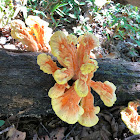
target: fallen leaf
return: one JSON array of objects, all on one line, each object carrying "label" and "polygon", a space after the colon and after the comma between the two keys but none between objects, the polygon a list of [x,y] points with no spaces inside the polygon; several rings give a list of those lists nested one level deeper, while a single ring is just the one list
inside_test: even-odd
[{"label": "fallen leaf", "polygon": [[7,134],[7,138],[8,137],[10,138],[7,140],[25,140],[26,136],[26,132],[23,132],[19,131],[14,127],[10,129],[9,130]]},{"label": "fallen leaf", "polygon": [[56,129],[54,133],[55,133],[53,137],[53,140],[56,140],[54,139],[58,140],[62,140],[64,137],[64,133],[66,128],[63,127],[61,128]]}]

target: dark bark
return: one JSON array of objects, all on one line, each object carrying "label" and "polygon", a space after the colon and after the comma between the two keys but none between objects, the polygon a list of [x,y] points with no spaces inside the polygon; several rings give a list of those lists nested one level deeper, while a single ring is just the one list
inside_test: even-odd
[{"label": "dark bark", "polygon": [[140,1],[138,0],[112,0],[116,3],[120,3],[124,5],[129,4],[133,5],[134,6],[140,7]]},{"label": "dark bark", "polygon": [[[39,68],[36,61],[38,53],[26,52],[22,52],[18,53],[5,51],[0,49],[0,112],[0,116],[5,115],[16,114],[21,111],[25,111],[21,116],[36,116],[45,115],[53,113],[51,106],[50,99],[47,95],[48,90],[53,86],[55,82],[52,76],[44,73]],[[117,100],[115,105],[127,105],[128,101],[138,99],[140,99],[140,63],[136,62],[133,63],[120,60],[112,59],[101,59],[97,60],[99,64],[99,68],[95,74],[96,75],[92,78],[96,81],[101,81],[103,82],[107,80],[114,83],[117,88],[116,92],[117,96]],[[92,92],[95,98],[95,104],[100,106],[105,107],[97,94],[93,90]]]}]

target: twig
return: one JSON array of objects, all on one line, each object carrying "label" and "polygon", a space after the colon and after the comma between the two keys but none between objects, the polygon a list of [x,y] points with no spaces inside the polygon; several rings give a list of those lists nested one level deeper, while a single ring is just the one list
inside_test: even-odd
[{"label": "twig", "polygon": [[4,45],[0,43],[1,46],[4,50]]},{"label": "twig", "polygon": [[71,133],[77,126],[77,123],[76,123],[69,133],[61,140],[66,140],[67,138]]},{"label": "twig", "polygon": [[130,140],[138,138],[140,138],[140,134],[138,135],[133,135],[124,139],[125,140]]},{"label": "twig", "polygon": [[13,125],[9,127],[8,127],[5,129],[1,131],[0,130],[0,135],[8,131],[12,128],[16,126]]},{"label": "twig", "polygon": [[49,132],[46,128],[42,123],[41,121],[40,125],[44,128],[47,133],[50,139],[50,135]]},{"label": "twig", "polygon": [[9,52],[20,53],[29,52],[31,51],[20,50],[8,49],[4,48],[0,48],[0,50],[3,50]]}]

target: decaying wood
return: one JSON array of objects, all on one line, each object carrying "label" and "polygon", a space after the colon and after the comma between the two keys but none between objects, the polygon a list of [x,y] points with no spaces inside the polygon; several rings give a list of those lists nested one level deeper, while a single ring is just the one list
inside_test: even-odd
[{"label": "decaying wood", "polygon": [[[9,114],[21,114],[27,116],[35,116],[46,115],[49,113],[53,113],[51,106],[50,99],[47,95],[48,90],[53,86],[55,82],[52,76],[47,74],[44,74],[39,68],[36,61],[38,53],[26,52],[19,53],[9,52],[4,50],[0,50],[0,116]],[[117,95],[117,100],[115,105],[127,105],[128,101],[133,100],[140,99],[140,63],[136,62],[133,63],[120,60],[112,59],[101,59],[97,60],[99,64],[99,68],[92,79],[96,81],[101,81],[103,82],[107,80],[114,83],[117,87],[116,93]],[[95,98],[95,105],[98,105],[102,107],[105,107],[97,94],[93,90],[92,92]]]},{"label": "decaying wood", "polygon": [[138,0],[132,0],[134,1],[130,0],[112,0],[116,3],[120,3],[124,5],[129,4],[133,5],[134,6],[140,7],[140,1]]}]

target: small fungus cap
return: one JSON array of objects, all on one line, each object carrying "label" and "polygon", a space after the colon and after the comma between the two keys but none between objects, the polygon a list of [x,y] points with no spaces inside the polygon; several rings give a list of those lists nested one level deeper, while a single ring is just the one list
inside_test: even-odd
[{"label": "small fungus cap", "polygon": [[124,108],[121,112],[121,118],[131,132],[135,135],[136,135],[140,134],[140,115],[138,115],[137,108],[139,105],[140,107],[140,102],[138,101],[133,101],[135,102],[130,102],[128,103],[128,107]]},{"label": "small fungus cap", "polygon": [[74,87],[75,90],[79,97],[83,97],[87,96],[88,92],[88,87],[85,81],[79,79],[77,80],[76,80],[74,84],[75,84]]},{"label": "small fungus cap", "polygon": [[32,32],[30,28],[26,27],[24,22],[18,19],[17,20],[13,20],[11,23],[11,35],[14,39],[18,39],[21,43],[22,41],[22,44],[26,46],[26,50],[31,51],[38,51],[38,45],[36,41],[34,35],[33,37]]},{"label": "small fungus cap", "polygon": [[65,91],[66,87],[68,90],[69,86],[68,84],[61,85],[57,83],[55,83],[55,85],[51,88],[50,89],[48,93],[48,96],[51,98],[57,98],[63,95]]},{"label": "small fungus cap", "polygon": [[54,78],[58,84],[65,84],[71,79],[73,75],[71,71],[71,74],[70,72],[67,68],[63,68],[60,70],[56,70],[54,74]]},{"label": "small fungus cap", "polygon": [[101,99],[104,103],[105,105],[109,107],[113,106],[113,105],[115,102],[117,98],[116,99],[116,95],[115,92],[116,88],[114,84],[108,81],[103,82],[105,83],[99,82],[97,82],[91,81],[91,85],[92,89],[98,93]]},{"label": "small fungus cap", "polygon": [[90,73],[97,67],[91,63],[85,63],[87,64],[82,64],[82,67],[81,65],[80,69],[83,75],[84,74],[85,75]]},{"label": "small fungus cap", "polygon": [[77,122],[79,118],[79,116],[81,116],[84,112],[83,108],[79,106],[79,103],[81,99],[76,93],[73,87],[73,86],[68,90],[61,96],[60,97],[51,99],[52,107],[58,117],[62,120],[70,124],[73,124]]},{"label": "small fungus cap", "polygon": [[98,114],[100,110],[101,109],[97,106],[96,108],[93,104],[94,104],[94,100],[93,96],[90,91],[89,91],[88,95],[86,97],[82,98],[81,103],[80,101],[80,106],[84,109],[84,113],[80,116],[78,122],[82,125],[88,127],[90,127],[96,125],[98,123],[99,119],[96,114]]},{"label": "small fungus cap", "polygon": [[30,27],[26,27],[24,22],[20,20],[17,19],[12,21],[11,24],[11,34],[14,39],[18,39],[24,45],[29,46],[25,48],[27,49],[25,50],[32,51],[50,51],[48,42],[50,38],[52,31],[52,29],[48,27],[48,23],[40,18],[41,17],[35,16],[31,16],[31,15],[25,20],[26,24]]},{"label": "small fungus cap", "polygon": [[51,56],[47,55],[44,53],[40,54],[37,56],[37,63],[40,67],[41,70],[45,73],[52,74],[58,69],[59,69],[56,64],[51,58]]},{"label": "small fungus cap", "polygon": [[26,23],[32,30],[33,31],[37,41],[38,45],[40,45],[40,50],[43,49],[45,50],[45,47],[47,51],[51,51],[50,50],[49,46],[50,47],[48,43],[50,39],[50,37],[52,34],[52,29],[48,27],[49,23],[41,19],[40,17],[36,16],[29,15],[27,19],[25,21]]},{"label": "small fungus cap", "polygon": [[21,32],[23,29],[24,31],[25,25],[26,24],[22,21],[18,19],[16,20],[12,20],[11,23],[11,36],[15,39],[23,39],[24,37],[24,36]]}]

